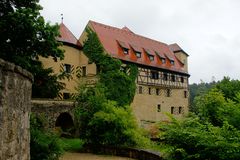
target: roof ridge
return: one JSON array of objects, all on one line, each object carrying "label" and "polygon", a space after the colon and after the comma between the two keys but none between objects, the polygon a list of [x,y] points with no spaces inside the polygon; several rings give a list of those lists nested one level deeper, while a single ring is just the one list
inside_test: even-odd
[{"label": "roof ridge", "polygon": [[70,33],[74,38],[78,41],[78,40],[75,36],[70,30],[69,28],[68,30],[68,28],[62,21],[60,25],[63,25]]},{"label": "roof ridge", "polygon": [[162,44],[168,46],[168,44],[166,43],[161,42],[157,40],[146,37],[142,35],[137,34],[133,32],[130,30],[130,32],[124,29],[123,28],[125,27],[129,29],[129,28],[125,26],[121,29],[122,28],[120,28],[108,25],[101,23],[95,21],[89,20],[89,22],[94,23],[98,25],[99,25],[111,28],[111,29],[115,29],[119,31],[127,33],[134,36],[139,36],[137,37],[141,38],[153,41],[153,42]]}]

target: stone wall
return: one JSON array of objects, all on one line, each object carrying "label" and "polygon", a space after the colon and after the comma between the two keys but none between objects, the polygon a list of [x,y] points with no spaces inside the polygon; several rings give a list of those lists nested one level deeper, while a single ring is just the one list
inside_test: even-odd
[{"label": "stone wall", "polygon": [[33,78],[31,74],[25,70],[20,67],[14,65],[14,64],[6,62],[0,59],[0,160],[30,160],[30,146],[29,119],[29,115],[31,108],[30,99],[31,101],[31,90]]}]

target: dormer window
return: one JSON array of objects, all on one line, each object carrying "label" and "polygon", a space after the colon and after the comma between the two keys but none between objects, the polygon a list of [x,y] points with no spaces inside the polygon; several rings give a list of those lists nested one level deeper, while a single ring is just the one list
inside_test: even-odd
[{"label": "dormer window", "polygon": [[167,63],[166,62],[166,59],[165,58],[161,58],[162,65],[163,64]]},{"label": "dormer window", "polygon": [[141,58],[141,52],[135,52],[137,58]]},{"label": "dormer window", "polygon": [[146,52],[148,56],[150,61],[154,61],[154,54],[152,54],[151,50],[147,49],[144,49]]},{"label": "dormer window", "polygon": [[137,58],[141,58],[141,48],[134,44],[130,44],[130,45],[134,52]]},{"label": "dormer window", "polygon": [[125,48],[123,48],[124,55],[125,53],[127,55],[129,53],[129,49]]},{"label": "dormer window", "polygon": [[118,43],[122,49],[124,54],[127,54],[125,55],[129,54],[129,47],[128,46],[125,42],[117,40]]},{"label": "dormer window", "polygon": [[150,60],[150,61],[154,61],[154,56],[152,55],[148,55],[148,56]]},{"label": "dormer window", "polygon": [[175,64],[174,60],[170,60],[171,65],[174,65]]}]

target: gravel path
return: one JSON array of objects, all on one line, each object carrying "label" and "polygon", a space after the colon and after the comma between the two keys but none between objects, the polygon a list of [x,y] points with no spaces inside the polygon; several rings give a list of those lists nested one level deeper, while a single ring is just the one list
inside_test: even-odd
[{"label": "gravel path", "polygon": [[64,156],[59,159],[62,160],[134,160],[134,159],[122,157],[111,156],[107,155],[97,155],[86,153],[66,153],[63,155]]}]

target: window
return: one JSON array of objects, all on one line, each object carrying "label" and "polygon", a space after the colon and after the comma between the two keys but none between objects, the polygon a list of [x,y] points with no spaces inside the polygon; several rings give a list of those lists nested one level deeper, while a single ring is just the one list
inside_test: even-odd
[{"label": "window", "polygon": [[163,80],[167,81],[168,79],[168,75],[169,74],[165,73],[163,75]]},{"label": "window", "polygon": [[174,65],[174,60],[170,60],[171,65]]},{"label": "window", "polygon": [[161,112],[161,105],[159,103],[157,106],[157,112]]},{"label": "window", "polygon": [[152,55],[148,55],[148,56],[150,60],[150,61],[154,61],[154,56]]},{"label": "window", "polygon": [[158,88],[156,88],[156,95],[160,95],[160,89]]},{"label": "window", "polygon": [[179,114],[182,114],[183,109],[180,105],[179,110]]},{"label": "window", "polygon": [[151,88],[149,88],[149,89],[148,92],[149,90],[149,95],[151,95]]},{"label": "window", "polygon": [[184,78],[182,77],[180,77],[181,81],[181,83],[184,83]]},{"label": "window", "polygon": [[123,48],[123,50],[124,54],[128,54],[129,49],[125,48]]},{"label": "window", "polygon": [[151,71],[151,78],[154,79],[159,79],[159,73],[156,71]]},{"label": "window", "polygon": [[171,114],[174,114],[174,107],[171,107]]},{"label": "window", "polygon": [[187,98],[187,91],[184,91],[184,98]]},{"label": "window", "polygon": [[174,83],[176,80],[175,75],[171,75],[171,79]]},{"label": "window", "polygon": [[170,89],[166,89],[166,97],[170,97],[171,95],[171,90]]},{"label": "window", "polygon": [[64,64],[64,72],[69,73],[71,72],[71,65],[69,64]]},{"label": "window", "polygon": [[86,76],[86,66],[83,66],[82,69],[82,76]]},{"label": "window", "polygon": [[166,62],[166,59],[165,58],[161,58],[162,65],[163,64],[167,63]]},{"label": "window", "polygon": [[63,93],[63,99],[70,99],[70,93]]},{"label": "window", "polygon": [[141,52],[135,52],[137,58],[141,58]]},{"label": "window", "polygon": [[142,94],[143,93],[143,89],[142,86],[139,86],[139,94]]}]

